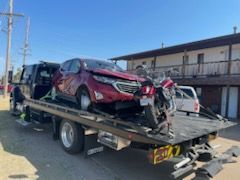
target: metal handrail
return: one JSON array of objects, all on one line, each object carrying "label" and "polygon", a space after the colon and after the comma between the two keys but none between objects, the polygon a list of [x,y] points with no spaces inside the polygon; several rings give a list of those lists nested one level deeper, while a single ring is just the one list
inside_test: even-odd
[{"label": "metal handrail", "polygon": [[[192,76],[199,76],[218,75],[227,75],[228,73],[231,75],[239,75],[240,73],[240,59],[236,59],[231,61],[227,60],[219,61],[205,62],[200,64],[196,63],[187,64],[183,65],[184,64],[179,65],[165,66],[160,66],[153,68],[147,68],[147,70],[151,70],[156,73],[165,71],[171,68],[175,68],[179,70],[179,73],[176,74],[176,73],[171,76],[173,77]],[[136,71],[135,70],[131,70],[127,72],[133,73]],[[230,74],[228,71],[229,65],[230,63]]]}]

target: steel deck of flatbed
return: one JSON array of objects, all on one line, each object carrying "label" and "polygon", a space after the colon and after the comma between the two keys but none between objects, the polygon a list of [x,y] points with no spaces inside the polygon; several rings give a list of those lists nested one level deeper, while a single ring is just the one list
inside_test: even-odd
[{"label": "steel deck of flatbed", "polygon": [[159,137],[159,135],[156,135],[157,138],[161,138],[162,140],[167,142],[170,144],[177,144],[186,141],[212,133],[227,127],[234,125],[234,123],[228,121],[226,122],[215,119],[211,119],[200,117],[195,117],[180,115],[176,115],[173,119],[173,128],[175,136],[172,140],[166,137]]},{"label": "steel deck of flatbed", "polygon": [[34,109],[46,112],[56,116],[74,121],[86,126],[100,130],[106,131],[118,136],[128,139],[135,142],[150,144],[165,145],[171,144],[172,145],[177,144],[206,135],[224,128],[229,127],[234,124],[228,121],[226,122],[218,120],[214,120],[205,118],[177,115],[173,119],[173,125],[174,135],[173,139],[166,135],[160,134],[151,134],[149,128],[137,125],[137,124],[109,117],[103,116],[98,114],[90,113],[60,105],[53,103],[30,99],[26,99],[23,103]]}]

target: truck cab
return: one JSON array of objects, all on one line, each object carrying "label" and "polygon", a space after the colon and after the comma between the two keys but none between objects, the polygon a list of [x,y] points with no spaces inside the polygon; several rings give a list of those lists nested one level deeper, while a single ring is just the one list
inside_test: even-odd
[{"label": "truck cab", "polygon": [[39,64],[27,65],[23,66],[23,68],[19,81],[20,82],[12,83],[14,86],[10,95],[10,109],[13,111],[17,110],[16,109],[17,103],[21,103],[25,98],[38,99],[42,98],[43,97],[51,90],[52,86],[52,77],[53,75],[59,67],[59,64],[55,63],[41,62]]},{"label": "truck cab", "polygon": [[39,99],[45,95],[51,90],[52,86],[52,77],[56,70],[58,69],[59,65],[57,64],[43,62],[43,63],[25,66],[23,68],[19,83],[19,87],[24,96],[30,98],[35,99]]}]

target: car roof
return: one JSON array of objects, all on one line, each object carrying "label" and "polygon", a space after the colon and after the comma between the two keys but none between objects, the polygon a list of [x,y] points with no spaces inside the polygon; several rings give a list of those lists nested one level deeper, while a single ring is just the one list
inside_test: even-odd
[{"label": "car roof", "polygon": [[51,66],[57,66],[55,67],[59,66],[59,63],[57,63],[46,61],[40,61],[40,62],[35,64],[23,65],[23,67],[36,66],[46,66],[44,65]]},{"label": "car roof", "polygon": [[85,61],[98,61],[103,62],[112,63],[112,61],[104,59],[100,59],[88,58],[74,58],[67,60],[62,63],[64,63],[70,61],[76,60]]}]

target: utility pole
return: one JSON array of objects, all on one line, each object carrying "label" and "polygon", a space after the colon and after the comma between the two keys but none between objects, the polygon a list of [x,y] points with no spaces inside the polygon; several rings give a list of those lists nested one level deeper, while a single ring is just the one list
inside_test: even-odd
[{"label": "utility pole", "polygon": [[4,12],[0,14],[8,17],[8,21],[7,42],[6,59],[5,67],[5,71],[4,86],[4,98],[8,97],[7,96],[8,88],[8,80],[9,70],[11,62],[10,55],[11,57],[11,49],[12,33],[12,28],[13,20],[13,16],[24,16],[21,14],[13,14],[13,0],[9,0],[9,12],[7,13]]},{"label": "utility pole", "polygon": [[9,70],[10,62],[11,58],[10,60],[11,52],[11,42],[12,36],[11,38],[12,32],[12,22],[13,6],[13,0],[9,0],[9,7],[8,24],[8,34],[7,47],[6,56],[5,69],[4,90],[4,98],[8,97],[7,96],[8,90],[8,80]]},{"label": "utility pole", "polygon": [[28,52],[29,46],[29,34],[30,22],[30,18],[29,17],[27,18],[26,29],[25,40],[24,40],[23,55],[22,53],[23,57],[23,65],[27,64],[26,63],[26,59],[27,55],[30,55],[26,52]]}]

